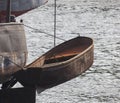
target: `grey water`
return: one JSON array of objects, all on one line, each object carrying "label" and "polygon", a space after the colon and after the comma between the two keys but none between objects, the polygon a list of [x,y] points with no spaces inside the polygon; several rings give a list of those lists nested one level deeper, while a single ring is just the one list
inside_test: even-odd
[{"label": "grey water", "polygon": [[[57,36],[66,40],[68,40],[79,35],[93,38],[94,42],[94,62],[92,66],[89,70],[78,77],[60,85],[44,91],[36,96],[36,103],[120,103],[120,0],[57,0]],[[54,0],[50,0],[47,4],[31,11],[17,18],[18,22],[21,17],[24,21],[24,24],[28,25],[35,28],[40,30],[33,30],[26,27],[25,28],[29,55],[28,62],[32,61],[53,47],[53,37],[46,35],[48,33],[53,35],[54,27]],[[57,39],[57,45],[65,41]]]}]

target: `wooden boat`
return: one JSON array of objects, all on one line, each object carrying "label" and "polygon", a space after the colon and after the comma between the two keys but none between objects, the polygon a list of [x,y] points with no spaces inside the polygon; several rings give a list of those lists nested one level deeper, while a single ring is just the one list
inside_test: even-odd
[{"label": "wooden boat", "polygon": [[71,79],[74,78],[79,75],[86,71],[93,63],[93,48],[94,48],[92,39],[87,37],[79,37],[72,39],[61,44],[52,49],[48,52],[43,55],[36,60],[30,64],[26,66],[27,70],[23,70],[19,71],[14,75],[17,80],[18,81],[24,86],[34,86],[36,85],[42,88],[47,88],[58,85]]},{"label": "wooden boat", "polygon": [[[26,66],[24,71],[24,66],[26,62],[27,53],[27,49],[26,45],[25,38],[23,31],[23,24],[18,24],[12,23],[12,24],[9,22],[15,22],[15,16],[18,16],[28,11],[37,7],[42,4],[43,4],[48,1],[46,0],[0,0],[0,32],[0,38],[1,36],[0,42],[1,46],[0,47],[0,83],[2,83],[2,86],[0,92],[0,97],[1,95],[0,101],[2,101],[2,103],[14,103],[18,102],[19,103],[24,102],[35,103],[35,99],[36,87],[42,88],[42,90],[55,86],[76,77],[84,72],[92,65],[93,61],[93,41],[91,38],[85,37],[78,37],[65,42],[55,47],[46,53],[30,64]],[[16,84],[17,81],[21,83],[25,88],[18,88],[12,89],[13,85]],[[57,25],[54,25],[54,29],[55,27]],[[55,29],[54,31],[54,36],[55,34]],[[19,35],[17,34],[22,34],[23,35]],[[22,95],[25,94],[25,96]],[[7,101],[6,99],[7,96]]]},{"label": "wooden boat", "polygon": [[[5,44],[3,43],[6,42],[6,37],[8,37],[12,37],[7,40],[12,40],[13,45],[11,47],[9,51],[7,51],[8,52],[13,53],[16,55],[15,52],[20,50],[14,41],[21,41],[19,44],[25,48],[21,48],[21,51],[25,51],[25,55],[21,56],[19,56],[21,52],[20,53],[18,52],[16,56],[10,58],[9,59],[7,55],[2,55],[0,59],[1,59],[0,64],[1,64],[0,73],[0,78],[1,76],[0,83],[4,84],[3,85],[3,88],[8,88],[15,84],[16,81],[18,81],[24,86],[28,86],[32,87],[36,85],[42,88],[47,88],[60,84],[69,80],[79,75],[84,72],[92,65],[93,61],[93,41],[91,38],[85,37],[78,37],[65,42],[55,47],[46,53],[30,64],[26,66],[26,70],[22,70],[26,60],[26,55],[27,53],[25,39],[18,36],[18,40],[13,37],[14,36],[8,36],[11,34],[10,33],[14,32],[12,23],[12,27],[10,26],[12,29],[8,30],[8,29],[10,22],[15,22],[13,17],[12,14],[16,16],[18,16],[41,5],[47,2],[49,0],[0,0],[0,22],[9,23],[4,26],[8,26],[4,28],[2,23],[1,27],[3,28],[3,32],[2,30],[1,33],[2,35],[3,33],[7,35],[3,40],[1,44]],[[5,47],[5,48],[9,49],[9,41]],[[1,53],[5,52],[6,54],[6,50],[6,49],[1,52]],[[11,48],[16,48],[14,49],[16,50],[12,49]],[[15,27],[14,25],[14,28],[16,31]],[[24,43],[22,42],[24,39]]]},{"label": "wooden boat", "polygon": [[[48,0],[11,0],[10,5],[11,3],[10,7],[11,11],[10,9],[11,12],[11,15],[18,16],[26,12],[38,7],[46,3]],[[10,0],[0,0],[0,22],[5,22],[6,21],[8,5],[9,5],[8,2]]]}]

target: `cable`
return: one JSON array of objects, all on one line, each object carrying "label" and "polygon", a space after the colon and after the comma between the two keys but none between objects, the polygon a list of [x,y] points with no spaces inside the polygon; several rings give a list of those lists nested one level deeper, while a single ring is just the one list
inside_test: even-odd
[{"label": "cable", "polygon": [[57,7],[56,1],[57,0],[54,0],[54,48],[56,45],[56,16],[57,8],[56,5]]},{"label": "cable", "polygon": [[[40,30],[32,27],[24,24],[25,27],[38,31],[41,33],[47,34],[48,36],[55,37],[53,35],[46,32]],[[65,42],[66,40],[62,38],[58,37],[56,37],[56,38]]]}]

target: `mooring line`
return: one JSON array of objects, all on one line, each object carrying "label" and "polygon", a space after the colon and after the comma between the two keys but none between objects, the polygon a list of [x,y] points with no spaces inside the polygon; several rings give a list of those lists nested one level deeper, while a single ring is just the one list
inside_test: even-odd
[{"label": "mooring line", "polygon": [[56,0],[54,0],[54,48],[56,45],[56,30],[57,26],[56,28],[57,22],[56,20],[58,19],[56,19],[57,15],[56,16],[57,12],[57,4]]},{"label": "mooring line", "polygon": [[[24,24],[25,27],[32,29],[41,33],[47,34],[49,36],[54,37],[54,35],[48,33],[40,30],[32,27]],[[56,38],[65,42],[66,41],[68,41],[64,39],[56,36]]]}]

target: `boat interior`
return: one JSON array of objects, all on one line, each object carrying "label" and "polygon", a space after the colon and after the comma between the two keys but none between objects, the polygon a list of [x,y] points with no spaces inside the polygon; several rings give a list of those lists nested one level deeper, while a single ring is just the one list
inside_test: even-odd
[{"label": "boat interior", "polygon": [[78,54],[79,54],[85,50],[85,49],[89,47],[86,45],[82,45],[84,46],[78,46],[70,47],[69,49],[63,48],[65,49],[61,52],[57,54],[55,54],[52,56],[48,58],[46,58],[44,64],[54,63],[61,62],[68,60],[72,58]]},{"label": "boat interior", "polygon": [[33,62],[29,65],[27,66],[30,67],[37,67],[42,66],[48,64],[56,63],[61,62],[63,62],[72,58],[77,55],[81,53],[85,50],[91,45],[92,45],[93,42],[92,39],[83,37],[78,37],[76,38],[71,40],[63,43],[62,44],[57,46],[49,51],[45,54]]},{"label": "boat interior", "polygon": [[[80,42],[75,42],[68,45],[64,45],[63,47],[56,50],[56,52],[53,52],[48,53],[48,57],[47,55],[44,62],[44,64],[48,64],[53,63],[62,62],[68,60],[81,53],[85,50],[90,46],[92,42],[84,42],[86,41],[82,42],[78,41]],[[52,56],[51,54],[52,53]]]}]

